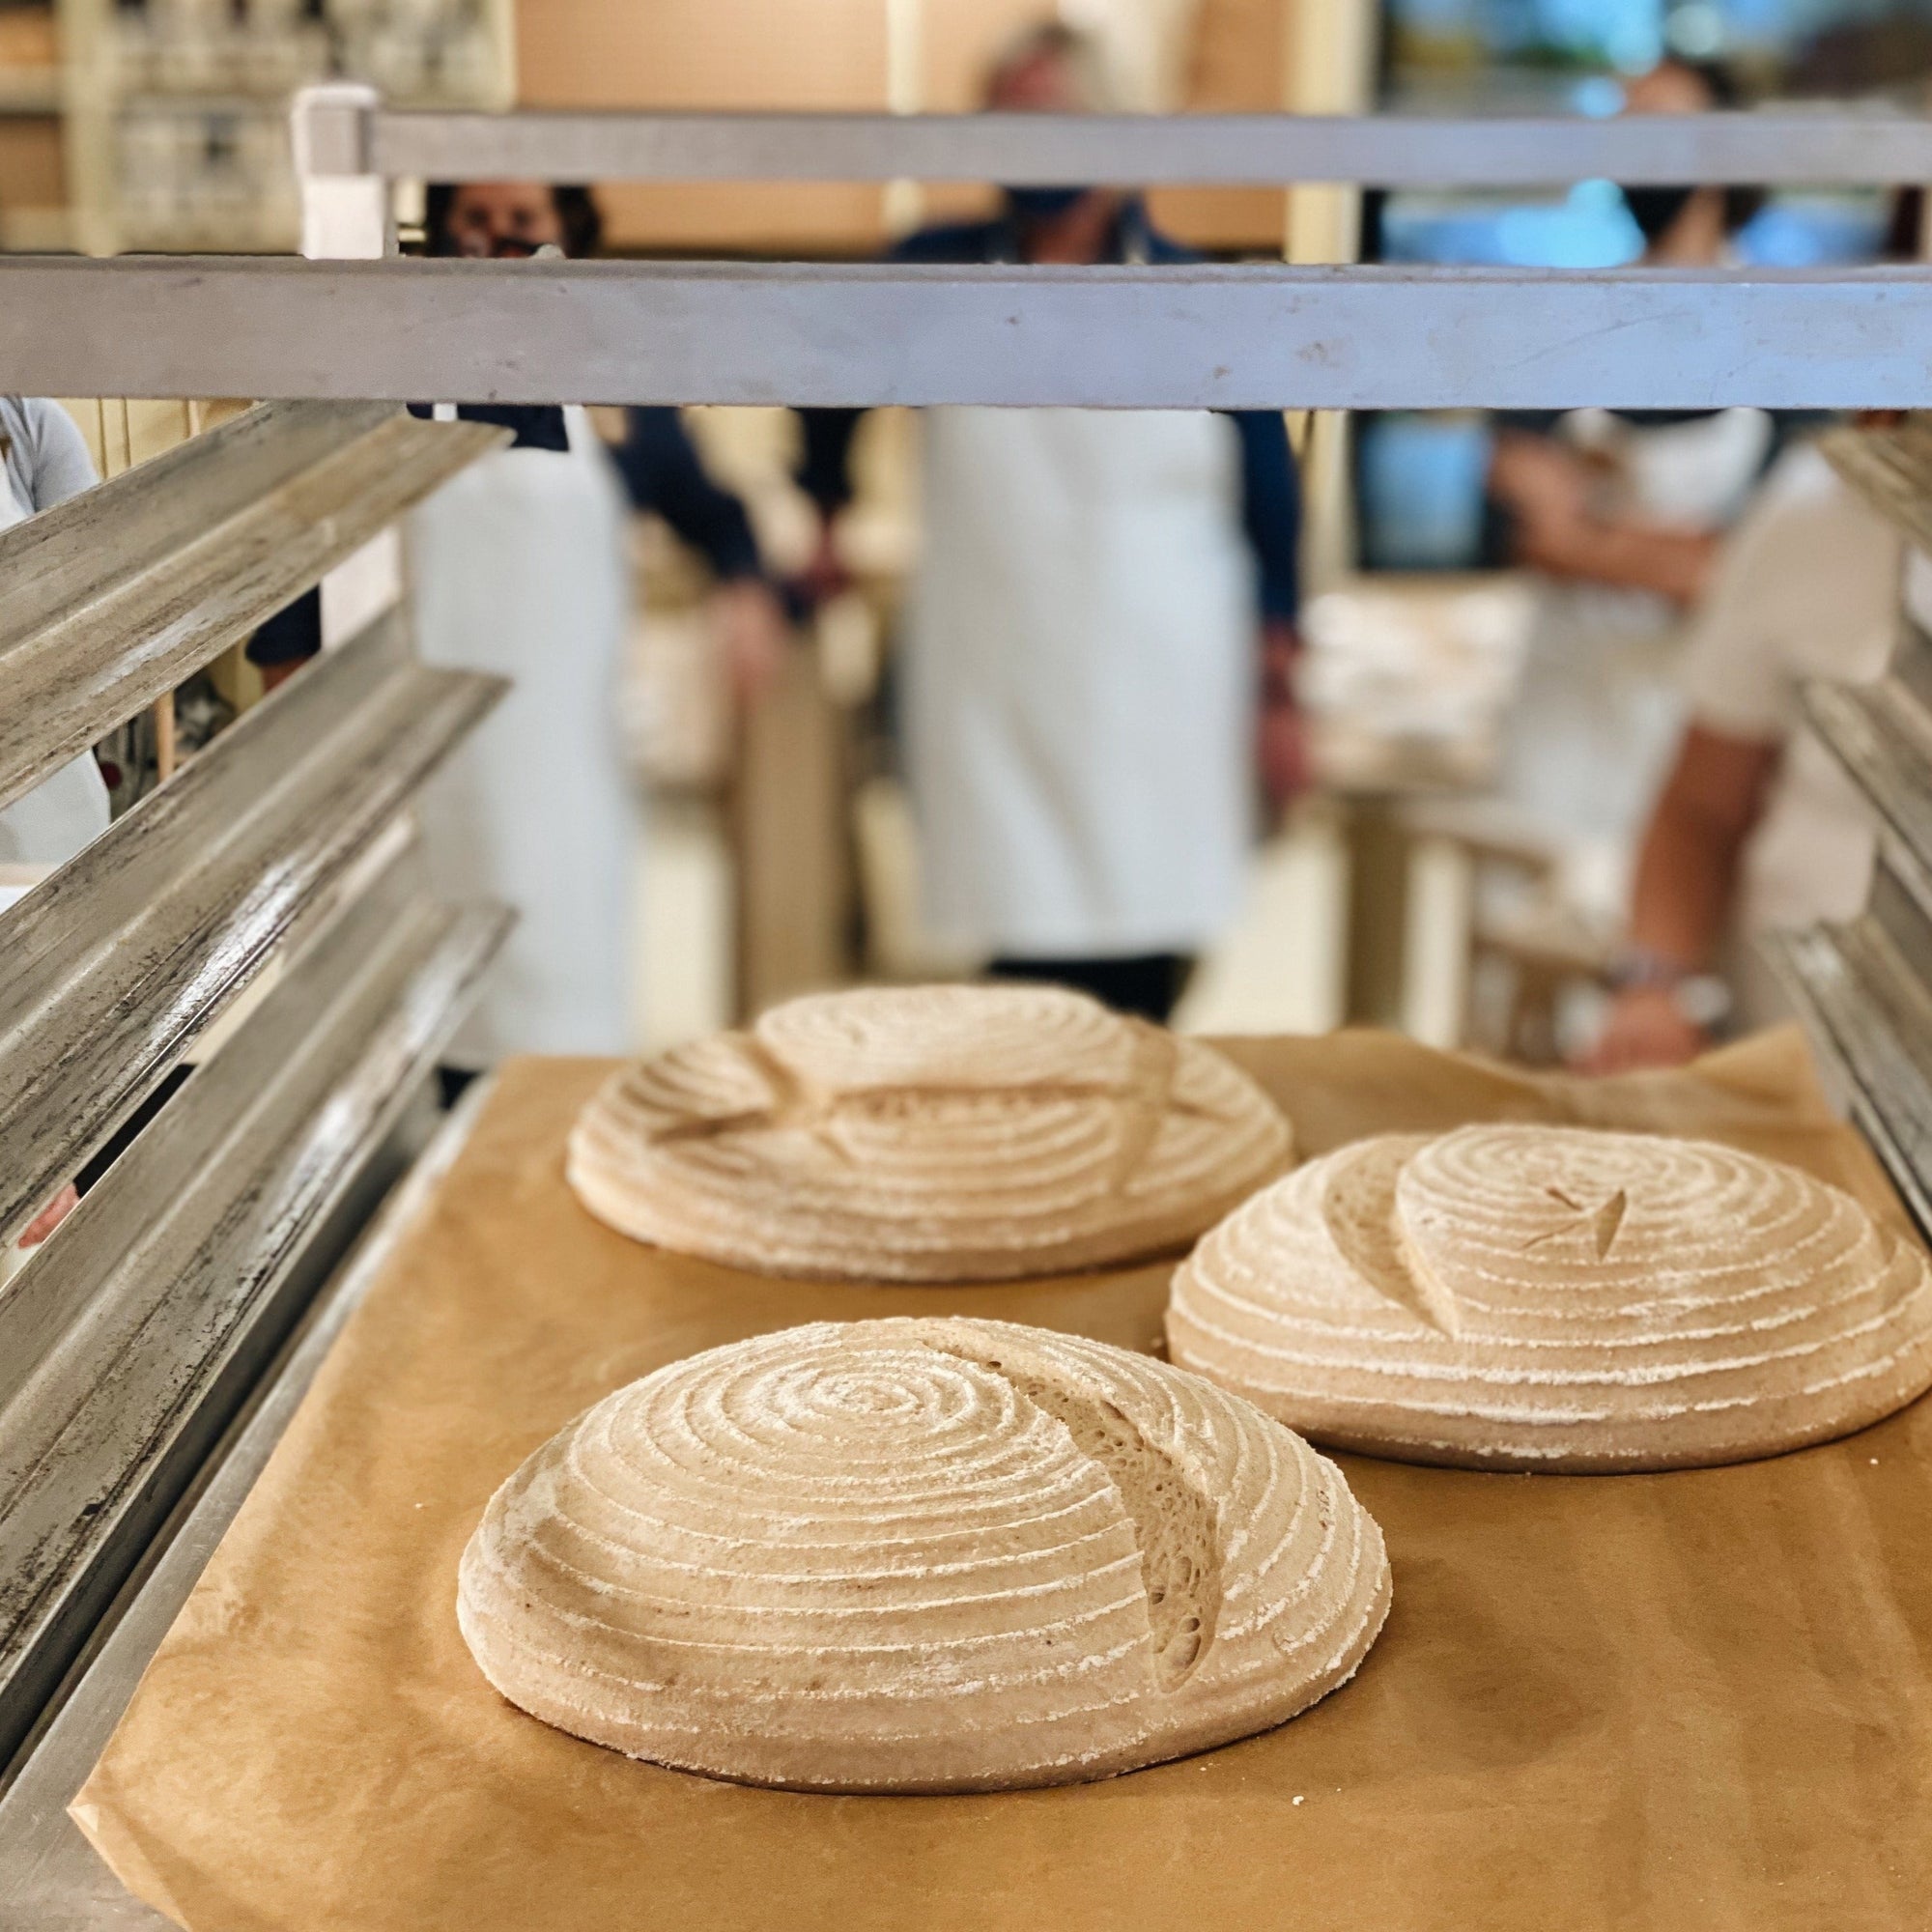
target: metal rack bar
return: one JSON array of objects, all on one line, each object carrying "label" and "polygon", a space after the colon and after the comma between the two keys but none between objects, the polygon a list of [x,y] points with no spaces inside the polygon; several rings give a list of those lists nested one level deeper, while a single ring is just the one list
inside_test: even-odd
[{"label": "metal rack bar", "polygon": [[[1823,683],[1808,686],[1802,695],[1807,719],[1886,824],[1921,865],[1932,867],[1932,719],[1898,679],[1889,677],[1872,685],[1851,686]],[[1923,967],[1932,977],[1932,958]]]},{"label": "metal rack bar", "polygon": [[1872,1145],[1921,1228],[1932,1237],[1932,992],[1924,982],[1924,952],[1932,944],[1932,881],[1908,851],[1889,842],[1877,878],[1870,910],[1852,923],[1774,937],[1768,954],[1807,1022],[1811,1036],[1840,1071],[1853,1119]]},{"label": "metal rack bar", "polygon": [[313,911],[453,745],[482,717],[506,688],[501,679],[420,665],[399,611],[388,614],[223,734],[171,784],[152,794],[7,916],[5,974],[0,980],[0,1240],[13,1236],[155,1086],[186,1044],[256,974],[296,923]]},{"label": "metal rack bar", "polygon": [[[1863,913],[1855,921],[1775,936],[1766,949],[1820,1048],[1841,1074],[1848,1107],[1923,1228],[1932,1235],[1932,643],[1908,611],[1902,619],[1887,676],[1869,685],[1813,683],[1801,694],[1807,720],[1877,815],[1881,828],[1880,855]],[[1883,429],[1834,429],[1820,443],[1839,474],[1892,525],[1921,548],[1932,547],[1932,423],[1919,417]]]},{"label": "metal rack bar", "polygon": [[1612,118],[1234,115],[1147,115],[519,112],[501,115],[349,107],[315,148],[311,171],[320,176],[693,181],[1019,181],[1041,184],[1343,184],[1427,187],[1556,185],[1601,177],[1633,184],[1726,183],[1828,186],[1898,184],[1932,179],[1932,122],[1922,116],[1845,109]]},{"label": "metal rack bar", "polygon": [[[0,535],[0,579],[8,587],[0,632],[0,806],[13,800],[252,629],[504,434],[483,425],[420,422],[384,404],[308,401],[261,407]],[[236,384],[217,374],[231,318],[216,305],[203,311],[202,382],[170,394],[232,394]],[[16,371],[30,391],[54,394],[156,394],[83,357],[70,365],[76,381],[48,387]],[[67,326],[55,310],[10,315],[3,332],[43,339]],[[149,327],[128,308],[120,327]],[[20,286],[0,298],[36,298]]]},{"label": "metal rack bar", "polygon": [[300,1265],[369,1153],[420,1085],[508,922],[500,908],[455,914],[423,900],[412,849],[314,943],[103,1179],[0,1298],[0,1760],[10,1756],[317,1283]]},{"label": "metal rack bar", "polygon": [[1639,270],[1597,272],[1257,265],[1094,269],[563,262],[497,263],[147,258],[102,261],[18,258],[0,263],[0,361],[23,389],[175,395],[240,386],[253,393],[546,402],[1375,409],[1458,407],[1845,408],[1932,405],[1932,270],[1918,267],[1839,270]]},{"label": "metal rack bar", "polygon": [[1828,432],[1819,439],[1819,447],[1841,477],[1922,548],[1932,549],[1932,419],[1917,417],[1886,429],[1838,428]]}]

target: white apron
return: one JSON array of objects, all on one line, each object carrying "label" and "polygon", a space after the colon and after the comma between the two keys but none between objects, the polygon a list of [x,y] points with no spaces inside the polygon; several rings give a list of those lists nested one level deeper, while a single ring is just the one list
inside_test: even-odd
[{"label": "white apron", "polygon": [[[1674,680],[1682,616],[1666,600],[1646,591],[1586,583],[1544,583],[1517,698],[1504,722],[1498,790],[1529,819],[1567,847],[1565,891],[1581,905],[1606,918],[1618,918],[1627,902],[1636,845],[1682,732],[1685,706]],[[1723,528],[1735,521],[1760,470],[1773,430],[1769,418],[1754,409],[1735,409],[1683,422],[1629,428],[1616,443],[1625,470],[1624,507],[1633,515],[1683,529]]]},{"label": "white apron", "polygon": [[[91,753],[84,753],[51,774],[37,787],[0,811],[0,866],[59,867],[107,828],[111,817],[108,790]],[[0,470],[0,530],[25,521],[33,512],[19,501],[4,472]],[[20,895],[21,888],[0,886],[0,911]]]},{"label": "white apron", "polygon": [[1255,570],[1240,531],[1240,443],[1234,424],[1210,413],[930,408],[922,413],[925,535],[907,617],[903,663],[906,767],[919,827],[925,917],[935,939],[992,955],[1088,956],[1196,951],[1221,933],[1237,909],[1252,821],[1252,723],[1257,671]]},{"label": "white apron", "polygon": [[433,882],[444,897],[497,896],[516,908],[520,921],[486,978],[483,995],[451,1054],[459,1065],[485,1065],[510,1052],[622,1054],[632,1046],[630,973],[639,808],[624,765],[616,710],[616,682],[631,613],[625,510],[618,482],[581,408],[567,410],[570,451],[498,450],[457,475],[412,515],[408,537],[419,649],[426,662],[498,672],[514,680],[509,694],[426,789],[422,816]]}]

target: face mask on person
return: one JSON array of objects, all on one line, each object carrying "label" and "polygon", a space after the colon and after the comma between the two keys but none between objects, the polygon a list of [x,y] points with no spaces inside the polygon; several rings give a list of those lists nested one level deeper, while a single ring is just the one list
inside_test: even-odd
[{"label": "face mask on person", "polygon": [[1626,186],[1620,190],[1631,214],[1648,246],[1655,246],[1677,221],[1695,190],[1690,185]]},{"label": "face mask on person", "polygon": [[1003,190],[1010,216],[1024,227],[1054,220],[1065,214],[1093,189],[1081,185],[1055,185],[1051,186],[1010,186]]}]

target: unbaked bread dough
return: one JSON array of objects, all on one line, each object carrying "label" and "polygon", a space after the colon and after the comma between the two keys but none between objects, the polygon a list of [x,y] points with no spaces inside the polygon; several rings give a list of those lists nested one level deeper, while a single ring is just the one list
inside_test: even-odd
[{"label": "unbaked bread dough", "polygon": [[827,1791],[959,1791],[1096,1779],[1277,1725],[1347,1680],[1370,1648],[1388,1609],[1391,1577],[1379,1532],[1334,1465],[1250,1406],[1163,1362],[1084,1339],[986,1320],[892,1320],[809,1325],[717,1349],[674,1363],[607,1398],[537,1450],[495,1494],[462,1559],[457,1615],[486,1678],[523,1710],[575,1734],[639,1758],[734,1780]]},{"label": "unbaked bread dough", "polygon": [[569,1142],[568,1179],[587,1209],[624,1234],[672,1249],[760,1271],[800,1276],[909,1281],[993,1279],[1102,1265],[1183,1245],[1290,1161],[1288,1121],[1249,1077],[1209,1046],[1116,1014],[1085,996],[1049,986],[951,986],[860,990],[802,998],[770,1010],[750,1031],[722,1034],[619,1071],[586,1106]]},{"label": "unbaked bread dough", "polygon": [[1207,1236],[1176,1275],[1167,1320],[1171,1354],[1321,1442],[1419,1462],[1586,1472],[1651,1469],[1748,1460],[1841,1435],[1893,1412],[1932,1385],[1932,1275],[1919,1249],[1879,1226],[1851,1196],[1793,1167],[1708,1142],[1578,1128],[1504,1124],[1471,1126],[1439,1137],[1379,1136],[1326,1154],[1258,1195]]}]

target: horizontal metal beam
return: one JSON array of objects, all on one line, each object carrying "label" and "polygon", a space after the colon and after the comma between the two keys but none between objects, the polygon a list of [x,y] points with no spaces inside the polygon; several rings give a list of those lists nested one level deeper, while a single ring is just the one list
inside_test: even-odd
[{"label": "horizontal metal beam", "polygon": [[1547,185],[1603,177],[1632,184],[1886,185],[1932,180],[1932,122],[1921,116],[1843,110],[1663,116],[1453,119],[1417,116],[1131,115],[515,112],[511,114],[379,109],[362,117],[362,139],[327,143],[315,156],[317,174],[582,181],[778,180],[1279,185],[1316,181],[1423,187]]},{"label": "horizontal metal beam", "polygon": [[28,392],[187,395],[240,389],[252,394],[534,402],[1389,409],[1456,407],[1850,408],[1932,406],[1932,270],[1918,267],[1848,270],[1549,270],[1250,266],[1031,268],[460,261],[315,262],[242,258],[15,259],[0,262],[0,365]]},{"label": "horizontal metal beam", "polygon": [[4,916],[0,929],[0,1239],[31,1216],[155,1086],[191,1039],[259,971],[298,920],[313,913],[441,758],[505,690],[504,680],[420,665],[411,653],[401,613],[392,613],[322,660],[214,740],[208,750]]},{"label": "horizontal metal beam", "polygon": [[[289,402],[259,408],[0,534],[0,806],[13,800],[262,622],[447,477],[506,437],[486,425],[420,422],[381,402]],[[222,317],[220,300],[201,306],[209,338],[192,356],[209,379],[193,389],[152,390],[115,383],[102,358],[94,372],[105,380],[28,392],[74,395],[306,394],[298,388],[224,381],[213,374],[240,317]],[[0,333],[34,334],[63,327],[54,313],[0,322]]]},{"label": "horizontal metal beam", "polygon": [[302,1260],[367,1155],[424,1079],[508,921],[498,909],[453,914],[420,898],[417,866],[402,860],[323,935],[179,1092],[0,1297],[0,1762],[11,1756],[87,1634],[299,1312]]}]

